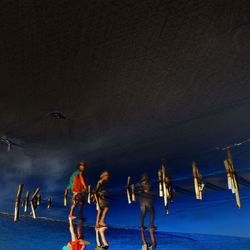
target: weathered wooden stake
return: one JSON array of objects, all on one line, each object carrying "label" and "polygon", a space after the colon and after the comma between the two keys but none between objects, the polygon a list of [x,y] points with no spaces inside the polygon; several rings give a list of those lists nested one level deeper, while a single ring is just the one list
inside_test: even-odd
[{"label": "weathered wooden stake", "polygon": [[31,193],[28,191],[26,192],[26,196],[24,208],[24,212],[27,212],[28,210],[29,194]]},{"label": "weathered wooden stake", "polygon": [[64,206],[66,207],[68,204],[68,191],[69,193],[68,189],[65,189],[64,196]]},{"label": "weathered wooden stake", "polygon": [[88,196],[87,200],[88,204],[91,204],[91,185],[88,185]]},{"label": "weathered wooden stake", "polygon": [[160,170],[162,169],[158,170],[158,174],[159,188],[159,196],[162,197],[163,197],[163,185],[162,181],[163,183],[162,178],[162,170]]},{"label": "weathered wooden stake", "polygon": [[135,185],[133,184],[131,184],[131,189],[132,197],[132,201],[135,202],[136,201],[135,190]]},{"label": "weathered wooden stake", "polygon": [[48,200],[48,204],[47,208],[50,209],[51,209],[52,203],[52,198],[49,198]]},{"label": "weathered wooden stake", "polygon": [[128,176],[127,181],[127,189],[126,190],[127,194],[128,204],[131,204],[130,187],[130,180],[131,180],[130,176]]},{"label": "weathered wooden stake", "polygon": [[30,204],[31,208],[31,214],[34,219],[36,219],[36,211],[35,211],[37,207],[37,202],[35,202],[35,199],[38,197],[36,197],[38,193],[40,190],[38,187],[34,192],[31,198]]},{"label": "weathered wooden stake", "polygon": [[41,202],[41,195],[39,193],[37,196],[36,205],[37,207],[40,206]]},{"label": "weathered wooden stake", "polygon": [[23,188],[23,184],[20,184],[18,188],[18,190],[16,198],[15,207],[14,220],[16,223],[19,219],[19,214],[20,208],[19,210],[20,201],[22,194]]},{"label": "weathered wooden stake", "polygon": [[235,168],[235,164],[234,166],[232,154],[230,149],[228,147],[227,152],[227,158],[228,159],[224,160],[224,164],[227,172],[228,186],[228,188],[232,190],[232,193],[235,194],[236,202],[238,208],[242,207],[241,206],[241,204],[239,192],[239,186],[237,174]]}]

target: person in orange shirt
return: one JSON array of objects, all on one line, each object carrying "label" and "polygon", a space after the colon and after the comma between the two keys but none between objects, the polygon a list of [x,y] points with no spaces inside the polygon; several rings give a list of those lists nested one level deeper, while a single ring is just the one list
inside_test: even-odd
[{"label": "person in orange shirt", "polygon": [[76,216],[73,215],[75,210],[77,206],[79,206],[79,210],[78,219],[79,219],[78,224],[78,234],[80,238],[82,236],[82,232],[83,216],[83,210],[85,202],[85,192],[87,191],[87,187],[85,179],[85,173],[84,173],[87,166],[88,165],[84,162],[79,162],[77,165],[77,170],[72,174],[70,178],[70,182],[67,188],[71,190],[72,192],[72,203],[69,215],[70,220],[71,219],[76,219]]}]

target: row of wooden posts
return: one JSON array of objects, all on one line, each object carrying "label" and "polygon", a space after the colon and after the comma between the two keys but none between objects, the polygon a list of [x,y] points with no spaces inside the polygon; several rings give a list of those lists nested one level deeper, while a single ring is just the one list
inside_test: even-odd
[{"label": "row of wooden posts", "polygon": [[[173,202],[173,190],[174,190],[171,176],[166,174],[166,164],[165,160],[162,160],[161,169],[158,170],[159,194],[159,195],[163,200],[165,208],[167,215],[169,212],[169,202]],[[231,150],[227,148],[227,155],[224,161],[224,165],[226,170],[227,177],[227,181],[228,189],[235,195],[237,207],[240,208],[241,206],[239,191],[239,186],[238,179],[233,160]],[[202,179],[202,175],[200,173],[196,162],[193,162],[192,165],[193,178],[194,182],[194,186],[195,196],[197,200],[202,200],[202,193],[204,189],[205,185]],[[127,195],[128,203],[130,204],[134,201],[136,201],[135,194],[135,185],[130,183],[132,177],[128,176],[127,183]]]},{"label": "row of wooden posts", "polygon": [[[22,184],[21,183],[18,187],[18,190],[16,198],[15,205],[14,220],[16,223],[19,219],[20,211],[20,203],[22,207],[24,211],[24,212],[28,212],[29,208],[29,205],[31,209],[30,216],[32,216],[35,220],[37,216],[36,213],[36,209],[40,206],[42,199],[41,195],[39,194],[40,190],[38,187],[33,193],[30,200],[30,193],[28,190],[26,193],[25,198],[26,199],[21,202],[22,192],[23,194],[23,189],[24,185]],[[52,198],[49,198],[47,202],[47,208],[50,209],[52,205]]]},{"label": "row of wooden posts", "polygon": [[[168,208],[169,202],[173,202],[173,194],[174,190],[171,176],[166,174],[166,164],[165,160],[162,160],[161,169],[158,170],[159,195],[163,200],[166,212],[168,215]],[[239,209],[241,206],[239,191],[239,187],[237,175],[233,161],[232,156],[230,149],[227,149],[227,158],[223,161],[226,169],[228,185],[228,189],[232,191],[236,198],[236,203]],[[25,201],[24,199],[21,204],[24,210],[24,212],[28,212],[28,208],[30,203],[31,210],[30,214],[35,220],[36,216],[36,209],[40,206],[42,199],[39,193],[40,189],[38,187],[32,195],[31,199],[29,199],[30,193],[28,190],[26,193]],[[202,193],[205,185],[202,179],[202,176],[199,171],[197,164],[193,161],[192,168],[194,182],[194,186],[195,196],[197,200],[202,200]],[[135,188],[135,184],[131,184],[131,178],[132,177],[128,176],[127,181],[127,186],[126,190],[128,203],[130,204],[136,201]],[[23,189],[23,184],[19,184],[18,190],[16,198],[14,220],[16,223],[19,219],[20,208],[19,208],[21,200]],[[66,207],[68,204],[68,199],[69,191],[67,188],[64,193],[64,206]],[[91,185],[88,185],[88,194],[87,201],[90,205],[91,201]],[[95,193],[93,193],[94,199],[96,202],[96,207],[98,211],[100,207],[98,200],[98,198]],[[50,197],[47,201],[47,208],[50,209],[52,205],[52,200]]]}]

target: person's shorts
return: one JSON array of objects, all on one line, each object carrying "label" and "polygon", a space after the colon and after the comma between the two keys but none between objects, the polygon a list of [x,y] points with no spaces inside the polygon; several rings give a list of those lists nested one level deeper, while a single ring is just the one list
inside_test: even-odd
[{"label": "person's shorts", "polygon": [[153,208],[153,204],[152,201],[145,201],[140,203],[140,208],[142,212],[145,212]]},{"label": "person's shorts", "polygon": [[72,198],[72,202],[76,204],[85,203],[85,198],[84,193],[76,193],[78,194],[74,194]]},{"label": "person's shorts", "polygon": [[105,208],[109,208],[109,203],[107,199],[105,198],[99,198],[99,203],[101,211],[102,210]]}]

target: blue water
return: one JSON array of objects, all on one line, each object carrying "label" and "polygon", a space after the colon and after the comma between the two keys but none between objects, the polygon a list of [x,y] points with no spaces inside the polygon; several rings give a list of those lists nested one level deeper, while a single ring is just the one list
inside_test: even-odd
[{"label": "blue water", "polygon": [[[18,223],[14,223],[11,217],[5,216],[0,216],[0,250],[46,250],[61,250],[62,246],[66,244],[70,240],[70,236],[67,223],[59,222],[55,222],[47,220],[34,220],[27,218],[21,218]],[[220,249],[235,250],[250,249],[250,238],[244,238],[220,236],[202,235],[196,234],[164,233],[156,232],[156,236],[158,244],[157,249],[161,250],[168,249],[178,250],[183,249],[203,250],[207,249],[212,250]],[[105,232],[110,245],[110,250],[117,250],[126,249],[137,250],[141,249],[140,230],[116,229],[110,229]],[[86,240],[90,241],[91,245],[86,249],[95,249],[95,233],[93,228],[86,228],[84,232]]]}]

